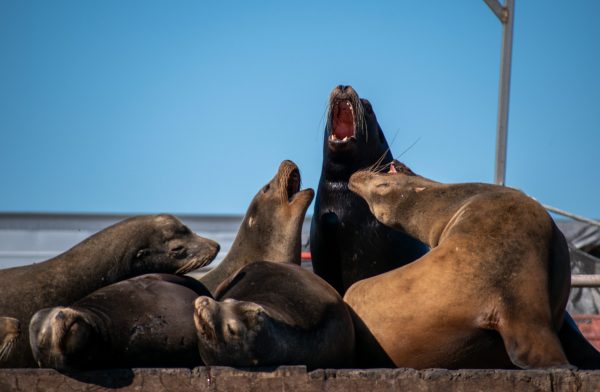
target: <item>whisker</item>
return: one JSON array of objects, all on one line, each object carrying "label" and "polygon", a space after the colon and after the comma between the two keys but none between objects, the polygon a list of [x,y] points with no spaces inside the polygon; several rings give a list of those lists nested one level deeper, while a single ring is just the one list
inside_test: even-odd
[{"label": "whisker", "polygon": [[381,163],[385,158],[389,151],[389,146],[378,159],[372,164],[361,170],[363,171],[374,172],[377,170]]},{"label": "whisker", "polygon": [[378,169],[387,155],[390,151],[390,147],[388,147],[383,153],[380,157],[376,162],[375,167],[374,165],[374,170],[378,170]]},{"label": "whisker", "polygon": [[321,133],[324,125],[326,130],[328,130],[329,126],[329,119],[330,103],[328,100],[325,104],[325,109],[319,121],[317,128],[317,135],[320,135],[320,131]]},{"label": "whisker", "polygon": [[393,161],[391,161],[381,166],[379,170],[376,172],[380,173],[389,171],[389,169],[393,163]]},{"label": "whisker", "polygon": [[398,156],[396,159],[399,160],[400,156],[401,157],[416,145],[421,139],[421,137],[418,137],[413,143],[400,154]]}]

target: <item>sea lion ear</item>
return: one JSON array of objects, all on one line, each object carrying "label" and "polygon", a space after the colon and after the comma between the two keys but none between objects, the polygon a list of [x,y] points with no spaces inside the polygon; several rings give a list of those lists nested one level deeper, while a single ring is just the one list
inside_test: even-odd
[{"label": "sea lion ear", "polygon": [[413,189],[415,190],[414,191],[418,193],[423,191],[426,190],[426,187],[417,187]]}]

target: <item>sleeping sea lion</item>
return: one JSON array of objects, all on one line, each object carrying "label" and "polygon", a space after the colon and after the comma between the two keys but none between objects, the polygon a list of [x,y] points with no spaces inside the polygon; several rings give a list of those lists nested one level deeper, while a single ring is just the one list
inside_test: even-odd
[{"label": "sleeping sea lion", "polygon": [[197,347],[196,331],[192,315],[194,300],[201,295],[210,295],[204,286],[194,278],[169,274],[147,274],[112,284],[102,288],[66,307],[62,306],[42,309],[33,315],[29,327],[30,342],[34,357],[40,367],[49,367],[62,371],[85,370],[102,368],[163,367],[194,367],[202,364]]},{"label": "sleeping sea lion", "polygon": [[243,367],[256,366],[305,365],[310,369],[319,368],[335,368],[352,366],[354,359],[354,330],[349,310],[335,290],[317,275],[294,264],[259,261],[248,264],[217,289],[215,299],[205,296],[198,297],[195,302],[194,320],[198,334],[198,344],[200,355],[207,365],[239,366]]},{"label": "sleeping sea lion", "polygon": [[217,254],[219,246],[216,242],[201,237],[193,233],[175,217],[167,215],[133,217],[111,226],[93,235],[67,251],[47,261],[31,265],[0,270],[0,285],[2,292],[0,299],[0,314],[19,319],[24,326],[21,338],[5,362],[0,365],[4,367],[36,367],[29,345],[28,326],[32,315],[40,309],[53,306],[68,305],[100,288],[124,279],[152,272],[176,273],[183,274],[209,263]]}]

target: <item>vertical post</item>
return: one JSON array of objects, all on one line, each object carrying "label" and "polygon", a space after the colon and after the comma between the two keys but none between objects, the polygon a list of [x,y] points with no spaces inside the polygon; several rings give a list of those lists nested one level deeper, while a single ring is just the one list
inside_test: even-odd
[{"label": "vertical post", "polygon": [[513,30],[514,14],[514,0],[505,0],[505,5],[503,8],[498,2],[498,0],[484,0],[489,7],[496,15],[503,24],[503,35],[499,89],[498,117],[496,147],[495,183],[501,185],[505,185],[506,159],[508,124],[508,115],[510,88],[510,84],[512,53]]}]

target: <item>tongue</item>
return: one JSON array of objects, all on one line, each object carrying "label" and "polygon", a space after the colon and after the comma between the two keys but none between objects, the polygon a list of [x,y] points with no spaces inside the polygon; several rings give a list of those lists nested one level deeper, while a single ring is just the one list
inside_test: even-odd
[{"label": "tongue", "polygon": [[334,118],[334,123],[333,132],[338,139],[342,139],[346,137],[350,137],[354,135],[354,123],[353,119],[352,110],[344,103],[340,103],[336,114]]}]

